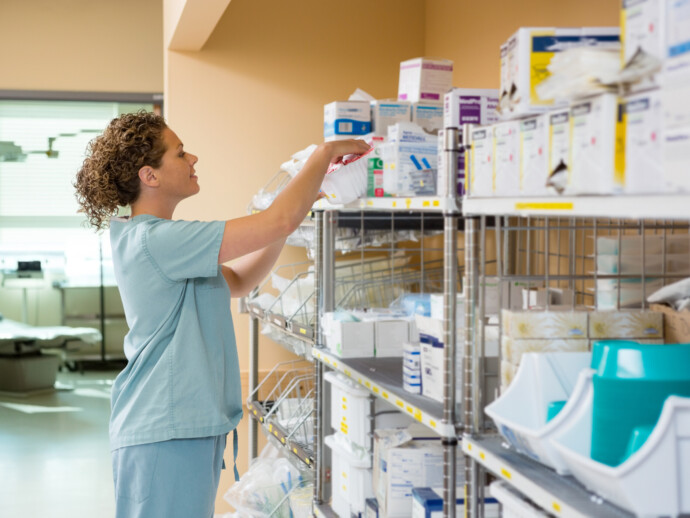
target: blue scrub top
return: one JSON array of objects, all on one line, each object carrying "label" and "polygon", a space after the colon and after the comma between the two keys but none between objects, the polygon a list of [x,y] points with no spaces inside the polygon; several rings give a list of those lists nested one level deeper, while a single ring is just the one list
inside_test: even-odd
[{"label": "blue scrub top", "polygon": [[110,229],[115,274],[130,331],[124,339],[124,351],[129,363],[115,380],[112,389],[110,429],[111,449],[174,439],[205,437],[226,434],[237,426],[242,416],[241,383],[233,323],[230,308],[230,291],[217,263],[225,222],[174,221],[141,214],[132,218],[112,218]]}]

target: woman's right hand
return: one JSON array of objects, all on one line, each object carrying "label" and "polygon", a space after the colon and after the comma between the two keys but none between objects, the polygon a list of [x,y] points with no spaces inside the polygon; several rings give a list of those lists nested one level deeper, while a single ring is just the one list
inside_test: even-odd
[{"label": "woman's right hand", "polygon": [[342,158],[344,156],[352,154],[360,155],[365,153],[371,149],[371,146],[361,139],[349,139],[345,140],[339,140],[327,142],[321,144],[325,149],[327,154],[330,158],[330,163],[338,163]]}]

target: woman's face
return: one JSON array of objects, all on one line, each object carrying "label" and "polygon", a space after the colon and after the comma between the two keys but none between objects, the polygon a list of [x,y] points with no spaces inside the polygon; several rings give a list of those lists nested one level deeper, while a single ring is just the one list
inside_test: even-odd
[{"label": "woman's face", "polygon": [[163,131],[163,139],[166,146],[166,150],[163,156],[161,166],[155,170],[159,177],[161,192],[179,201],[195,194],[199,192],[200,189],[194,167],[199,157],[184,151],[182,142],[172,130],[166,127]]}]

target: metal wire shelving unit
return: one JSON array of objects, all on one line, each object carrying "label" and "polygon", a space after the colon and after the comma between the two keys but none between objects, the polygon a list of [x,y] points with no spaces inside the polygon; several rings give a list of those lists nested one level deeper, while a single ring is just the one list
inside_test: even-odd
[{"label": "metal wire shelving unit", "polygon": [[[467,283],[469,295],[467,303],[468,321],[478,322],[484,319],[482,280],[487,274],[480,266],[488,237],[486,217],[495,217],[495,242],[498,260],[496,273],[501,283],[517,281],[527,286],[570,290],[574,295],[570,302],[572,309],[610,309],[614,311],[627,307],[648,308],[646,297],[661,286],[690,276],[690,228],[688,207],[690,196],[597,196],[537,198],[468,198],[464,201]],[[473,376],[471,367],[482,359],[483,339],[481,332],[476,332],[466,350],[466,382],[463,395],[465,410],[462,448],[467,457],[468,477],[466,507],[467,517],[483,516],[480,502],[487,472],[504,481],[546,512],[559,517],[623,517],[634,515],[604,500],[570,476],[563,476],[514,450],[497,434],[483,412],[486,403],[479,384],[482,375]],[[622,251],[626,243],[636,262],[626,264]],[[606,256],[600,252],[607,243],[617,250],[616,256]],[[548,295],[545,306],[534,310],[542,311],[550,309]]]}]

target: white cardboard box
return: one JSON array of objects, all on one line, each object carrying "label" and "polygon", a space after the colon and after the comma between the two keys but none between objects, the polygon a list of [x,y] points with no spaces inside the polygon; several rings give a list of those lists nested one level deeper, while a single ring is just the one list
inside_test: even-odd
[{"label": "white cardboard box", "polygon": [[384,163],[383,182],[383,188],[385,192],[398,196],[415,194],[418,181],[415,180],[414,173],[426,170],[437,170],[437,146],[435,142],[431,144],[398,142],[389,142],[379,146]]},{"label": "white cardboard box", "polygon": [[388,136],[388,127],[399,122],[407,122],[411,121],[411,106],[409,102],[392,100],[376,100],[371,102],[371,109],[372,131],[376,136]]},{"label": "white cardboard box", "polygon": [[498,124],[494,126],[494,141],[495,145],[494,149],[495,173],[495,196],[518,196],[520,188],[519,184],[520,176],[520,121],[509,121]]},{"label": "white cardboard box", "polygon": [[624,129],[621,105],[616,94],[604,94],[573,105],[571,110],[572,126],[572,151],[566,194],[614,194],[622,191],[624,182],[624,140],[622,133]]},{"label": "white cardboard box", "polygon": [[622,62],[624,66],[640,49],[649,55],[663,62],[665,52],[664,13],[664,0],[625,0],[622,2],[621,23]]},{"label": "white cardboard box", "polygon": [[690,192],[690,174],[687,173],[690,169],[690,125],[683,127],[668,129],[664,131],[663,152],[664,176],[667,184],[671,192]]},{"label": "white cardboard box", "polygon": [[665,53],[663,86],[674,84],[686,84],[690,78],[690,3],[683,0],[660,0],[664,3],[665,13],[664,19],[665,41]]},{"label": "white cardboard box", "polygon": [[486,125],[498,122],[498,114],[496,110],[498,103],[498,90],[492,89],[476,89],[454,88],[444,95],[443,121],[443,127],[447,128],[451,127],[462,128],[463,124]]},{"label": "white cardboard box", "polygon": [[[420,438],[401,442],[398,437],[410,437],[405,431],[376,430],[374,437],[374,487],[379,506],[379,516],[385,516],[389,518],[410,518],[412,511],[412,488],[417,487],[443,487],[443,447],[439,438]],[[464,481],[464,465],[460,448],[458,452],[456,482],[461,485]],[[423,432],[427,437],[429,432]]]},{"label": "white cardboard box", "polygon": [[470,151],[469,168],[469,195],[475,197],[486,197],[494,195],[495,185],[495,163],[493,154],[494,148],[494,135],[493,126],[476,128],[471,131],[471,139],[472,143]]},{"label": "white cardboard box", "polygon": [[412,122],[430,132],[436,133],[443,127],[444,121],[444,109],[442,103],[423,103],[419,102],[412,104]]},{"label": "white cardboard box", "polygon": [[519,127],[520,146],[519,150],[520,160],[520,194],[531,196],[540,196],[548,194],[547,183],[549,170],[548,165],[549,130],[548,115],[538,115],[521,120]]},{"label": "white cardboard box", "polygon": [[[548,170],[550,180],[550,184],[557,185],[560,187],[549,187],[549,191],[553,192],[551,189],[560,194],[565,187],[570,165],[572,136],[570,120],[570,108],[551,112],[548,115],[549,119]],[[555,175],[562,175],[557,179]]]},{"label": "white cardboard box", "polygon": [[335,140],[339,138],[350,138],[357,136],[365,135],[371,132],[371,110],[369,101],[335,101],[324,106],[324,137],[326,141]]},{"label": "white cardboard box", "polygon": [[523,27],[514,33],[501,48],[501,97],[508,96],[512,100],[508,103],[511,109],[507,116],[514,116],[543,112],[555,106],[553,101],[540,99],[536,92],[536,86],[549,76],[548,67],[554,54],[571,46],[584,44],[585,39],[589,45],[608,45],[617,41],[620,29],[616,27],[581,28]]},{"label": "white cardboard box", "polygon": [[630,96],[624,99],[625,113],[625,182],[624,193],[639,194],[668,192],[668,185],[664,182],[663,153],[663,113],[661,95],[660,91],[656,90]]},{"label": "white cardboard box", "polygon": [[328,319],[324,321],[324,336],[326,345],[331,352],[342,358],[365,357],[374,357],[374,322],[343,322]]},{"label": "white cardboard box", "polygon": [[453,64],[451,60],[420,57],[401,62],[400,67],[398,94],[398,99],[413,102],[423,101],[432,102],[439,102],[443,100],[443,95],[452,87],[452,78]]}]

